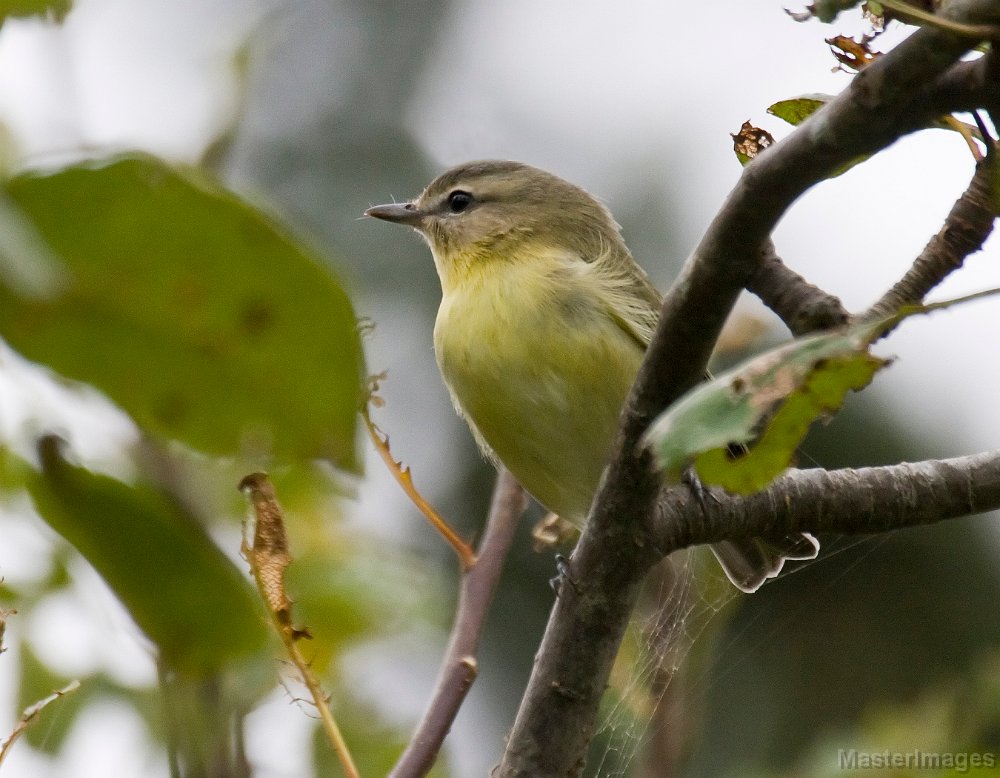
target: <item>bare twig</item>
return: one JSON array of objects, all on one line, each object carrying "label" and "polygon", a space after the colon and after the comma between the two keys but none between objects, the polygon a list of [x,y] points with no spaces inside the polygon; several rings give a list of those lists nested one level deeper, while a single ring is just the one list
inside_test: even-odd
[{"label": "bare twig", "polygon": [[[936,29],[922,28],[857,74],[848,89],[817,112],[786,139],[753,159],[664,299],[660,321],[626,406],[613,459],[599,488],[589,521],[572,557],[572,572],[580,588],[564,587],[554,609],[497,776],[563,776],[579,774],[595,725],[598,705],[646,570],[657,557],[646,519],[656,498],[657,485],[645,454],[637,452],[636,443],[653,417],[701,378],[714,343],[738,295],[754,275],[760,247],[784,212],[805,191],[857,156],[875,152],[941,114],[945,98],[926,99],[935,82],[974,42]],[[949,18],[994,24],[999,17],[997,3],[983,0],[957,0],[949,5]],[[696,512],[690,511],[682,518],[691,520]]]},{"label": "bare twig", "polygon": [[997,168],[997,153],[990,153],[977,164],[975,173],[967,189],[955,203],[940,230],[930,241],[904,276],[869,309],[865,316],[879,318],[898,310],[902,305],[918,303],[953,271],[961,267],[967,256],[979,250],[992,231],[997,212],[997,205],[994,198],[993,185]]},{"label": "bare twig", "polygon": [[395,778],[408,778],[425,775],[430,769],[462,703],[477,674],[476,654],[488,608],[491,602],[520,517],[527,506],[526,496],[514,478],[505,469],[499,474],[486,527],[476,563],[463,577],[457,610],[449,644],[431,700],[423,717],[407,747],[391,774]]},{"label": "bare twig", "polygon": [[713,497],[692,511],[694,498],[679,489],[663,493],[654,517],[654,531],[665,553],[692,545],[733,538],[791,533],[800,531],[851,534],[873,534],[1000,509],[1000,450],[953,458],[858,469],[825,470],[821,469],[791,470],[766,489],[745,499],[714,490]]},{"label": "bare twig", "polygon": [[419,492],[414,485],[409,467],[403,466],[393,456],[390,449],[388,436],[378,428],[371,419],[367,405],[360,412],[371,440],[380,456],[394,478],[417,508],[445,540],[455,550],[464,572],[475,566],[476,558],[475,553],[469,544],[462,539]]},{"label": "bare twig", "polygon": [[241,480],[239,487],[250,499],[257,517],[251,546],[244,537],[243,552],[250,565],[251,572],[288,655],[309,692],[320,719],[322,729],[341,763],[342,768],[347,778],[358,778],[358,772],[330,708],[328,697],[298,646],[298,640],[309,634],[305,629],[293,627],[291,619],[291,603],[284,588],[284,573],[291,561],[282,511],[277,501],[273,485],[265,473],[252,473]]},{"label": "bare twig", "polygon": [[772,241],[767,238],[762,247],[759,263],[747,286],[748,291],[754,293],[773,311],[778,315],[794,335],[832,328],[846,324],[850,317],[839,299],[808,282],[800,275],[785,265],[777,255]]},{"label": "bare twig", "polygon": [[73,680],[63,688],[55,691],[51,694],[35,703],[24,710],[21,717],[8,737],[0,746],[0,764],[1,766],[14,742],[18,739],[39,716],[45,708],[57,700],[77,690],[80,686],[79,680]]}]

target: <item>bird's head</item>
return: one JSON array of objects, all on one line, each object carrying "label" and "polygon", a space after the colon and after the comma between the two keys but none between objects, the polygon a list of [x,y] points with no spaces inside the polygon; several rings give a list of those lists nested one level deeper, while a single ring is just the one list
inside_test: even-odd
[{"label": "bird's head", "polygon": [[532,257],[555,251],[578,256],[591,261],[612,247],[624,249],[618,226],[604,205],[584,190],[546,171],[521,163],[509,161],[474,161],[452,168],[433,180],[418,197],[409,202],[375,206],[366,210],[366,215],[415,228],[426,240],[432,249],[442,282],[457,270],[464,271],[482,263],[530,261]]}]

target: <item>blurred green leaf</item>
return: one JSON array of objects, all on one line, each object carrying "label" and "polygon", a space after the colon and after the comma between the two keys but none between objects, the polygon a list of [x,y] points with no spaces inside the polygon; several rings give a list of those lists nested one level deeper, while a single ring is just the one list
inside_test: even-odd
[{"label": "blurred green leaf", "polygon": [[[54,754],[58,751],[75,722],[80,711],[93,700],[97,690],[96,686],[81,680],[81,687],[75,692],[56,701],[42,713],[42,717],[26,729],[24,737],[32,746],[46,753]],[[53,672],[41,661],[28,643],[22,642],[18,647],[19,668],[18,715],[30,706],[45,698],[56,690],[66,686],[69,679]]]},{"label": "blurred green leaf", "polygon": [[189,515],[162,494],[146,485],[131,486],[71,465],[60,455],[58,438],[47,437],[38,446],[43,469],[29,483],[29,489],[40,515],[93,565],[124,604],[141,629],[157,645],[167,665],[181,671],[201,672],[213,669],[236,657],[245,657],[263,646],[266,634],[261,606],[248,582]]},{"label": "blurred green leaf", "polygon": [[72,7],[72,0],[0,0],[0,27],[8,17],[21,17],[38,16],[53,19],[61,22]]},{"label": "blurred green leaf", "polygon": [[[338,709],[342,708],[350,711],[350,715],[341,717],[339,721],[345,739],[360,773],[366,776],[378,776],[389,775],[407,744],[409,734],[407,730],[395,729],[365,703],[351,697],[349,688],[333,688],[332,699],[338,702]],[[338,761],[321,729],[317,727],[314,731],[312,741],[314,774],[323,776],[341,774]],[[430,778],[446,778],[457,774],[449,768],[447,741],[435,763],[426,774]],[[392,701],[386,701],[391,708]]]},{"label": "blurred green leaf", "polygon": [[310,663],[320,672],[326,672],[335,658],[349,642],[412,627],[412,623],[428,616],[438,617],[436,597],[446,598],[435,585],[435,577],[419,569],[412,559],[384,554],[385,550],[358,546],[338,552],[316,550],[297,556],[287,570],[286,583],[294,604],[294,619],[297,625],[307,625],[312,635],[310,642]]},{"label": "blurred green leaf", "polygon": [[744,495],[762,489],[785,470],[813,421],[837,412],[848,390],[862,390],[888,361],[871,355],[868,350],[872,343],[907,317],[996,293],[1000,290],[990,290],[954,300],[922,306],[910,306],[878,320],[863,320],[839,330],[796,340],[763,354],[692,390],[658,417],[643,436],[643,443],[653,451],[657,467],[669,478],[675,479],[692,462],[702,482]]},{"label": "blurred green leaf", "polygon": [[210,454],[232,454],[250,440],[285,459],[329,458],[341,466],[355,466],[356,413],[363,393],[360,343],[349,298],[313,252],[293,240],[266,216],[191,170],[178,171],[148,156],[126,156],[45,173],[25,174],[7,183],[7,195],[63,264],[56,288],[43,294],[24,293],[17,285],[0,286],[0,333],[17,351],[71,378],[93,384],[106,393],[150,433],[179,439]]},{"label": "blurred green leaf", "polygon": [[23,490],[26,481],[33,471],[30,465],[23,459],[6,447],[0,445],[0,498],[7,498]]}]

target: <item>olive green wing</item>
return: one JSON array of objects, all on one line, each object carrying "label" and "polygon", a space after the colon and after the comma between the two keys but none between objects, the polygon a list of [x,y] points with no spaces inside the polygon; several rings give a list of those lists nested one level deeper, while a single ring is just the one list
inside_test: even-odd
[{"label": "olive green wing", "polygon": [[644,271],[630,255],[605,255],[591,264],[590,272],[601,285],[603,299],[608,313],[625,333],[643,350],[648,346],[658,320],[661,301],[661,296]]}]

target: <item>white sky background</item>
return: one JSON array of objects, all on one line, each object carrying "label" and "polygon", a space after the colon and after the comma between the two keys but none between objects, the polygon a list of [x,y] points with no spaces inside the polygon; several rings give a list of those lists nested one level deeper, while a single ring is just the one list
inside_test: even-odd
[{"label": "white sky background", "polygon": [[[661,177],[680,213],[679,245],[688,252],[739,175],[728,136],[747,118],[781,136],[787,126],[764,113],[767,104],[804,93],[841,91],[850,77],[829,72],[834,63],[822,38],[863,29],[861,22],[830,26],[792,23],[778,2],[731,0],[682,6],[650,0],[620,6],[589,0],[512,0],[503,4],[477,0],[458,4],[453,28],[442,32],[435,63],[409,108],[415,135],[442,167],[475,157],[515,157],[552,170],[598,194],[611,208],[630,199],[612,174],[625,168],[645,177]],[[140,147],[172,159],[193,160],[228,119],[236,103],[233,53],[257,21],[278,3],[249,0],[79,0],[63,27],[13,20],[0,29],[0,116],[18,153],[34,157],[86,148],[95,151]],[[958,135],[936,131],[906,140],[876,160],[818,188],[793,209],[776,234],[777,251],[791,266],[856,309],[867,304],[902,273],[934,232],[971,175],[972,159]],[[1000,437],[1000,405],[994,399],[1000,368],[979,362],[996,348],[999,301],[986,301],[905,324],[879,352],[898,355],[899,361],[875,382],[890,411],[940,436],[941,457],[995,447]],[[140,751],[132,767],[107,762],[80,747],[80,760],[41,763],[22,742],[5,764],[5,778],[151,774]],[[994,241],[934,295],[938,298],[1000,285],[1000,266]],[[378,468],[374,466],[358,513],[373,516],[405,503]],[[385,334],[373,340],[372,364],[384,364],[400,342],[430,358],[428,334],[420,340],[387,322]],[[389,423],[408,461],[422,460],[413,441],[425,437],[419,419],[404,408]],[[15,656],[0,656],[0,737],[9,730]],[[256,713],[250,727],[285,726],[294,712],[278,700],[275,715]],[[17,542],[0,546],[0,575],[16,570]],[[420,479],[432,482],[450,468],[443,456],[436,472],[423,472]],[[662,286],[669,280],[656,273],[656,257],[639,257]],[[473,760],[459,772],[479,775],[485,765]],[[118,720],[110,708],[91,722]],[[372,203],[388,198],[389,192],[370,192]]]}]

